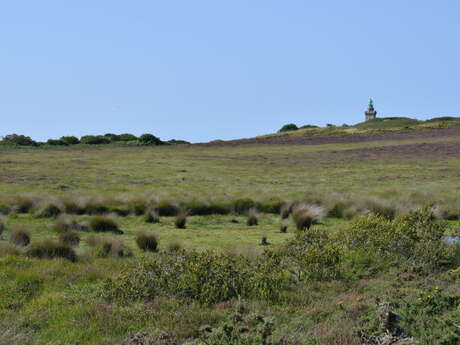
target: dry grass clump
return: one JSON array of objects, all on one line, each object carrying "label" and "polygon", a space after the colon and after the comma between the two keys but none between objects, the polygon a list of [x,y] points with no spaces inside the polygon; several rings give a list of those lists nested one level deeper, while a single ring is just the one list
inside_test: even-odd
[{"label": "dry grass clump", "polygon": [[283,219],[287,219],[291,213],[292,211],[292,204],[283,204],[280,209],[280,217]]},{"label": "dry grass clump", "polygon": [[35,214],[36,217],[45,218],[49,218],[56,217],[61,214],[62,210],[61,211],[61,206],[54,202],[48,201],[43,203],[42,203]]},{"label": "dry grass clump", "polygon": [[24,247],[30,244],[31,240],[31,237],[30,232],[22,228],[14,228],[11,230],[10,237],[10,242],[18,246]]},{"label": "dry grass clump", "polygon": [[285,224],[281,224],[280,229],[280,233],[287,233],[288,226]]},{"label": "dry grass clump", "polygon": [[322,207],[315,205],[301,204],[294,207],[292,214],[295,223],[298,231],[304,231],[310,229],[311,226],[319,221],[324,217],[325,211]]},{"label": "dry grass clump", "polygon": [[186,227],[186,225],[188,213],[187,211],[180,211],[175,218],[174,223],[175,223],[175,227],[179,229],[185,229]]},{"label": "dry grass clump", "polygon": [[167,251],[171,253],[179,252],[179,251],[183,249],[183,245],[178,241],[172,241],[168,243],[167,247]]},{"label": "dry grass clump", "polygon": [[146,251],[154,252],[158,251],[158,239],[156,234],[152,232],[142,231],[136,234],[136,242],[138,246],[141,250]]},{"label": "dry grass clump", "polygon": [[63,207],[63,211],[66,213],[71,214],[76,214],[80,215],[85,213],[85,199],[84,199],[80,197],[75,197],[67,196],[69,197],[62,198],[60,201]]},{"label": "dry grass clump", "polygon": [[21,251],[14,245],[10,243],[6,242],[0,242],[0,257],[11,256],[16,256],[21,254]]},{"label": "dry grass clump", "polygon": [[4,217],[0,215],[0,239],[2,239],[3,232],[7,229],[6,228]]},{"label": "dry grass clump", "polygon": [[63,233],[71,231],[87,230],[87,227],[77,222],[72,216],[66,215],[60,215],[57,219],[54,224],[54,230],[59,233]]},{"label": "dry grass clump", "polygon": [[92,231],[97,232],[112,232],[118,234],[123,234],[123,231],[119,229],[118,225],[114,218],[110,216],[94,216],[90,219],[89,223],[89,227]]},{"label": "dry grass clump", "polygon": [[89,236],[86,241],[89,246],[93,248],[93,254],[98,257],[107,257],[111,256],[124,257],[132,256],[131,250],[125,245],[123,241],[115,238],[106,236],[104,237]]},{"label": "dry grass clump", "polygon": [[263,236],[261,239],[260,245],[265,246],[269,245],[270,243],[269,244],[268,240],[266,236]]},{"label": "dry grass clump", "polygon": [[134,199],[130,201],[130,207],[132,211],[136,216],[140,216],[146,213],[147,209],[147,204],[145,200],[143,199]]},{"label": "dry grass clump", "polygon": [[249,210],[248,215],[247,222],[246,222],[248,226],[254,226],[258,225],[258,215],[257,211],[253,208]]},{"label": "dry grass clump", "polygon": [[150,223],[159,223],[160,221],[160,217],[158,212],[154,209],[148,209],[145,214],[144,216],[145,222]]},{"label": "dry grass clump", "polygon": [[46,239],[39,242],[34,243],[27,249],[26,254],[31,257],[47,259],[60,258],[64,258],[73,262],[77,261],[77,255],[73,248],[70,246],[51,239]]},{"label": "dry grass clump", "polygon": [[80,237],[78,233],[74,231],[66,231],[68,232],[64,232],[60,233],[59,237],[59,241],[62,243],[72,247],[77,246],[79,245],[80,241]]},{"label": "dry grass clump", "polygon": [[35,198],[34,198],[30,196],[17,196],[13,202],[14,205],[14,209],[16,213],[28,213],[33,209],[35,202]]}]

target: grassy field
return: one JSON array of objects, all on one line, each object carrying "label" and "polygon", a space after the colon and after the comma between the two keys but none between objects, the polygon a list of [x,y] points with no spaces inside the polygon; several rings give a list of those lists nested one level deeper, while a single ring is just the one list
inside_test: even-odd
[{"label": "grassy field", "polygon": [[[0,149],[0,205],[11,206],[12,212],[4,217],[5,230],[0,241],[0,344],[77,344],[122,345],[172,344],[242,345],[295,344],[378,345],[378,316],[384,301],[402,317],[400,325],[386,328],[396,337],[413,337],[421,344],[458,345],[460,317],[460,249],[454,245],[446,247],[441,236],[459,235],[460,200],[459,196],[460,134],[450,131],[448,135],[401,137],[370,137],[363,141],[292,143],[283,142],[133,147],[110,146],[19,149]],[[119,202],[126,206],[136,198],[150,205],[166,200],[180,208],[189,200],[229,205],[225,214],[189,215],[185,229],[176,229],[173,216],[161,216],[159,224],[146,223],[143,215],[132,214],[113,216],[123,234],[94,233],[91,229],[78,232],[81,238],[76,263],[63,259],[45,260],[31,257],[28,247],[12,252],[7,243],[14,228],[25,228],[31,233],[32,245],[46,239],[57,239],[54,217],[37,217],[42,202],[59,202],[82,197],[96,199],[105,204]],[[251,198],[262,205],[266,201],[298,202],[323,208],[325,216],[304,235],[296,230],[295,213],[283,220],[277,212],[259,212],[259,225],[248,227],[246,211],[235,212],[234,203],[237,198]],[[129,256],[101,255],[91,243],[91,239],[108,237],[122,241],[129,250]],[[138,231],[151,231],[157,235],[159,252],[142,252],[135,243]],[[448,223],[426,215],[392,219],[428,202],[433,201],[439,218],[449,218]],[[24,213],[14,209],[20,197],[34,200],[31,209]],[[331,209],[341,202],[352,211],[348,216],[331,213]],[[78,223],[89,224],[93,214],[70,215]],[[178,254],[167,250],[174,243],[185,249]],[[229,288],[230,281],[247,288]],[[266,237],[270,245],[260,246],[261,238]],[[280,233],[281,224],[287,224],[287,233]],[[213,332],[200,332],[206,324]],[[425,235],[413,235],[422,229]],[[363,216],[367,211],[378,215]],[[413,239],[401,247],[407,238]],[[395,212],[388,216],[388,208]]]}]

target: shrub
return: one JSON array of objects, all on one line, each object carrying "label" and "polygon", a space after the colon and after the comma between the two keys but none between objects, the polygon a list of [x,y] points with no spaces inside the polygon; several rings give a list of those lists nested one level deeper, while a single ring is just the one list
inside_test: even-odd
[{"label": "shrub", "polygon": [[41,205],[37,212],[36,211],[36,216],[42,218],[46,218],[57,217],[60,213],[61,215],[61,208],[57,205],[56,204],[51,202],[44,203],[46,204]]},{"label": "shrub", "polygon": [[314,128],[318,128],[318,126],[314,125],[306,124],[308,125],[304,125],[299,128],[305,129]]},{"label": "shrub", "polygon": [[290,241],[281,249],[282,267],[286,267],[298,281],[307,280],[329,280],[338,278],[341,272],[340,268],[340,264],[342,256],[341,248],[338,242],[334,241],[326,231],[317,229],[311,229],[310,231],[300,233],[294,239]]},{"label": "shrub", "polygon": [[54,224],[54,230],[59,233],[63,233],[72,231],[85,230],[86,230],[86,227],[78,223],[75,219],[68,215],[60,215],[57,219]]},{"label": "shrub", "polygon": [[387,202],[380,200],[374,199],[370,199],[372,200],[366,200],[364,203],[364,207],[374,214],[378,216],[381,216],[386,218],[390,220],[394,219],[396,215],[396,208]]},{"label": "shrub", "polygon": [[143,231],[136,234],[136,242],[138,246],[141,250],[147,251],[156,252],[158,247],[158,240],[156,234],[152,232],[147,232]]},{"label": "shrub", "polygon": [[100,135],[96,136],[92,135],[86,135],[88,136],[83,136],[80,138],[80,142],[83,144],[93,145],[102,144],[108,144],[110,143],[110,139],[106,137]]},{"label": "shrub", "polygon": [[64,258],[69,260],[73,262],[77,261],[77,256],[74,250],[70,246],[50,239],[47,239],[42,241],[34,243],[27,249],[26,254],[31,257],[48,259],[59,258]]},{"label": "shrub", "polygon": [[281,127],[278,132],[281,133],[281,132],[292,131],[298,130],[298,129],[297,125],[293,123],[288,123],[290,124],[287,124]]},{"label": "shrub", "polygon": [[0,257],[11,256],[16,256],[21,254],[21,251],[14,245],[10,243],[6,242],[0,242]]},{"label": "shrub", "polygon": [[160,218],[158,212],[155,210],[148,210],[145,215],[144,218],[147,223],[158,223],[160,222]]},{"label": "shrub", "polygon": [[181,211],[175,218],[174,224],[175,222],[175,227],[179,229],[184,229],[186,228],[187,214],[188,216],[187,212],[183,211]]},{"label": "shrub", "polygon": [[80,237],[78,233],[74,231],[67,231],[69,232],[64,232],[60,233],[59,240],[62,243],[73,247],[74,246],[78,246],[80,242]]},{"label": "shrub", "polygon": [[135,136],[135,135],[127,133],[122,134],[118,135],[118,141],[135,141],[139,139]]},{"label": "shrub", "polygon": [[77,137],[73,136],[62,136],[59,140],[63,142],[67,143],[67,145],[75,145],[80,143],[80,141]]},{"label": "shrub", "polygon": [[48,139],[47,142],[48,145],[57,146],[67,146],[68,144],[68,143],[59,139]]},{"label": "shrub", "polygon": [[4,137],[3,137],[2,141],[7,144],[22,146],[38,146],[38,143],[33,140],[28,136],[15,134],[11,134]]},{"label": "shrub", "polygon": [[163,142],[157,137],[151,134],[147,134],[142,134],[139,138],[139,142],[143,145],[161,145]]},{"label": "shrub", "polygon": [[112,232],[118,234],[123,234],[123,231],[120,230],[116,222],[113,218],[105,216],[94,216],[90,219],[89,223],[89,227],[92,231],[99,232]]},{"label": "shrub", "polygon": [[258,215],[255,209],[251,209],[248,214],[247,223],[248,226],[254,226],[258,225]]},{"label": "shrub", "polygon": [[295,207],[293,213],[293,218],[296,225],[298,231],[304,231],[310,229],[311,225],[317,223],[324,215],[324,209],[318,206],[314,205],[307,205],[303,204]]},{"label": "shrub", "polygon": [[116,256],[119,257],[127,257],[132,256],[131,250],[121,240],[110,237],[96,237],[92,236],[87,238],[87,242],[90,247],[93,247],[93,252],[95,256],[100,257]]},{"label": "shrub", "polygon": [[31,238],[30,232],[24,229],[20,228],[14,228],[11,230],[10,237],[10,242],[18,246],[20,246],[24,247],[30,244]]},{"label": "shrub", "polygon": [[170,202],[165,200],[161,201],[154,206],[154,210],[156,210],[160,216],[175,216],[178,212],[178,208]]},{"label": "shrub", "polygon": [[254,201],[252,199],[248,198],[241,198],[243,199],[238,199],[233,202],[233,208],[235,213],[239,214],[243,214],[249,211],[250,209],[255,207],[256,205]]}]

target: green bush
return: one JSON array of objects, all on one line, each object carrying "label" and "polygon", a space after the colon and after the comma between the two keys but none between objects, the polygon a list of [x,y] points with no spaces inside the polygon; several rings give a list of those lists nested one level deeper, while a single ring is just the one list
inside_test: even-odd
[{"label": "green bush", "polygon": [[6,144],[12,145],[25,146],[38,146],[38,143],[33,140],[28,136],[15,134],[10,134],[3,137],[2,142]]},{"label": "green bush", "polygon": [[281,127],[278,132],[280,133],[282,132],[293,131],[298,130],[298,129],[297,125],[293,123],[288,123],[290,124],[287,124]]},{"label": "green bush", "polygon": [[104,144],[108,144],[112,141],[108,138],[100,135],[97,136],[93,135],[86,135],[88,136],[83,136],[80,138],[80,142],[83,144],[93,145]]},{"label": "green bush", "polygon": [[139,248],[144,251],[156,252],[158,249],[158,239],[156,234],[152,232],[149,232],[143,231],[136,234],[136,242]]},{"label": "green bush", "polygon": [[48,145],[57,146],[67,146],[70,145],[66,142],[59,139],[48,139],[47,142]]},{"label": "green bush", "polygon": [[68,232],[64,232],[60,233],[59,237],[59,241],[63,244],[73,247],[76,246],[78,246],[80,242],[80,237],[78,233],[74,231],[66,231]]},{"label": "green bush", "polygon": [[62,136],[59,140],[66,143],[68,145],[75,145],[80,143],[80,141],[77,137],[73,136]]},{"label": "green bush", "polygon": [[30,232],[24,229],[16,227],[11,230],[10,235],[10,242],[18,246],[24,247],[30,244],[31,238]]},{"label": "green bush", "polygon": [[139,140],[140,144],[145,145],[160,145],[164,143],[157,137],[151,134],[146,133],[148,134],[142,134],[139,138]]},{"label": "green bush", "polygon": [[89,224],[89,229],[95,232],[112,232],[118,234],[123,234],[123,231],[120,230],[116,222],[113,218],[105,216],[94,216],[90,219]]},{"label": "green bush", "polygon": [[71,246],[50,239],[46,239],[39,242],[34,243],[27,249],[26,254],[31,257],[45,259],[64,258],[73,262],[77,261],[77,256],[75,252]]},{"label": "green bush", "polygon": [[255,207],[257,205],[256,204],[252,199],[248,198],[241,198],[243,199],[238,199],[233,201],[233,209],[235,213],[239,214],[243,214],[249,211],[250,209]]}]

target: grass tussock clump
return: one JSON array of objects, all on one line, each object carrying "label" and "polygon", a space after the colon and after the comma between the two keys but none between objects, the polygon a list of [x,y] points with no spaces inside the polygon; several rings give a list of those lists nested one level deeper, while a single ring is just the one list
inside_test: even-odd
[{"label": "grass tussock clump", "polygon": [[62,210],[61,211],[61,206],[53,202],[46,202],[40,206],[35,214],[36,217],[43,218],[51,218],[56,217],[61,214]]},{"label": "grass tussock clump", "polygon": [[5,221],[3,217],[0,214],[0,239],[2,239],[3,233],[6,229]]},{"label": "grass tussock clump", "polygon": [[291,213],[292,209],[292,204],[283,204],[280,209],[280,217],[283,219],[287,219]]},{"label": "grass tussock clump", "polygon": [[33,208],[35,203],[35,199],[33,197],[25,196],[17,196],[13,202],[14,205],[14,209],[16,213],[29,213]]},{"label": "grass tussock clump", "polygon": [[18,246],[25,247],[29,245],[31,241],[31,237],[30,232],[22,228],[14,228],[11,230],[10,237],[10,242]]},{"label": "grass tussock clump", "polygon": [[78,233],[74,231],[70,231],[66,232],[62,232],[59,236],[59,241],[64,244],[69,246],[74,247],[78,246],[80,242],[80,237]]},{"label": "grass tussock clump", "polygon": [[46,239],[39,242],[34,243],[27,249],[26,254],[31,257],[45,259],[64,258],[73,262],[77,261],[77,255],[73,248],[66,244],[58,242],[50,239]]},{"label": "grass tussock clump", "polygon": [[6,242],[0,242],[0,257],[11,256],[16,256],[21,254],[21,251],[14,245],[10,243]]},{"label": "grass tussock clump", "polygon": [[146,201],[142,199],[135,199],[130,202],[130,207],[132,211],[136,216],[140,216],[146,213],[147,207]]},{"label": "grass tussock clump", "polygon": [[136,234],[136,242],[139,248],[144,251],[157,252],[158,250],[158,239],[156,234],[152,232],[142,231]]},{"label": "grass tussock clump", "polygon": [[174,223],[176,228],[181,229],[185,229],[186,227],[187,218],[188,214],[186,211],[181,211],[175,218]]},{"label": "grass tussock clump", "polygon": [[183,249],[183,245],[178,241],[172,241],[168,243],[167,248],[167,252],[172,253],[176,253],[182,250]]},{"label": "grass tussock clump", "polygon": [[158,223],[160,222],[160,218],[159,213],[154,209],[150,209],[152,210],[147,210],[144,216],[144,218],[145,222],[150,223]]},{"label": "grass tussock clump", "polygon": [[280,227],[280,233],[287,233],[288,226],[286,224],[282,224]]},{"label": "grass tussock clump", "polygon": [[57,219],[54,224],[54,230],[59,233],[63,233],[72,231],[87,230],[86,226],[83,225],[79,223],[72,217],[68,215],[62,215],[57,218]]},{"label": "grass tussock clump", "polygon": [[95,232],[112,232],[116,234],[123,234],[123,231],[119,229],[117,222],[112,218],[114,217],[104,216],[94,216],[90,219],[89,224],[89,229]]},{"label": "grass tussock clump", "polygon": [[244,214],[256,206],[256,204],[253,199],[247,198],[242,198],[233,201],[233,209],[235,213],[240,214]]},{"label": "grass tussock clump", "polygon": [[126,246],[123,241],[115,238],[106,236],[102,237],[91,236],[87,238],[87,244],[93,248],[93,254],[97,257],[101,257],[103,258],[111,256],[122,257],[128,257],[133,255],[129,247]]},{"label": "grass tussock clump", "polygon": [[292,215],[298,231],[304,231],[309,229],[314,224],[320,221],[324,216],[324,210],[321,206],[301,204],[296,206],[293,211]]},{"label": "grass tussock clump", "polygon": [[227,205],[214,202],[205,202],[196,200],[192,200],[184,203],[181,207],[188,210],[190,215],[206,215],[219,214],[224,215],[230,213],[230,207]]},{"label": "grass tussock clump", "polygon": [[256,210],[254,209],[250,209],[248,215],[247,222],[246,222],[248,226],[254,226],[258,225],[258,220],[259,222],[258,215],[258,214]]},{"label": "grass tussock clump", "polygon": [[177,215],[178,211],[178,207],[171,202],[166,200],[164,200],[159,202],[154,206],[154,210],[156,210],[160,216],[173,216]]}]

